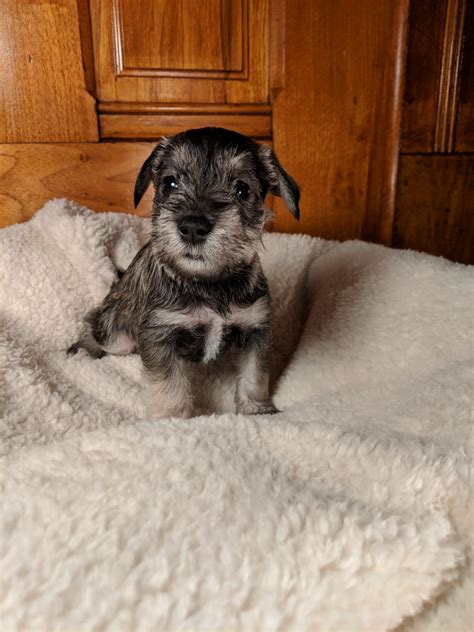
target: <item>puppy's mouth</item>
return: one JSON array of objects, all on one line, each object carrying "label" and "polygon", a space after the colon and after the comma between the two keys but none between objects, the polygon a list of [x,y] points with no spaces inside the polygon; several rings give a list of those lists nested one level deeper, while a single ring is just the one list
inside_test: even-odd
[{"label": "puppy's mouth", "polygon": [[206,252],[205,243],[201,244],[183,244],[185,248],[182,248],[181,255],[185,260],[190,261],[197,261],[204,262],[206,259]]},{"label": "puppy's mouth", "polygon": [[188,260],[197,261],[204,261],[204,256],[200,254],[188,252],[183,255],[184,258]]}]

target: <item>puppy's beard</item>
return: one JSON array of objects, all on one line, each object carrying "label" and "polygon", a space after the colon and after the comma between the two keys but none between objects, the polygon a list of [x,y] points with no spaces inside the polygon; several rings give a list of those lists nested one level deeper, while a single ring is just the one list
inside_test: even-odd
[{"label": "puppy's beard", "polygon": [[215,278],[220,276],[222,271],[220,267],[212,263],[204,255],[184,255],[184,256],[175,261],[175,266],[178,271],[186,276],[205,278]]},{"label": "puppy's beard", "polygon": [[163,212],[153,219],[153,248],[159,258],[179,274],[200,278],[214,279],[228,273],[244,264],[249,264],[253,259],[260,245],[261,237],[261,231],[243,227],[236,213],[231,210],[225,212],[215,225],[205,241],[199,244],[191,244],[184,242],[179,234],[175,218],[171,213]]}]

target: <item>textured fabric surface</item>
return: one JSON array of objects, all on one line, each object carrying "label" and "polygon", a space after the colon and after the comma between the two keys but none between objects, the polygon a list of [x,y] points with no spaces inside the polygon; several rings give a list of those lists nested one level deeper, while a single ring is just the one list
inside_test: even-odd
[{"label": "textured fabric surface", "polygon": [[[146,420],[143,410],[143,381],[138,356],[91,358],[83,353],[68,358],[64,350],[76,339],[84,313],[107,293],[119,267],[126,267],[147,235],[148,222],[127,215],[95,214],[66,200],[53,200],[28,223],[0,230],[0,402],[2,449],[1,630],[392,630],[470,630],[472,616],[469,535],[473,528],[469,481],[472,450],[473,322],[474,269],[433,257],[356,242],[332,243],[303,236],[267,235],[262,256],[273,298],[274,338],[271,372],[279,415],[254,417],[222,413],[189,419]],[[232,386],[213,373],[203,374],[203,386],[223,411]]]}]

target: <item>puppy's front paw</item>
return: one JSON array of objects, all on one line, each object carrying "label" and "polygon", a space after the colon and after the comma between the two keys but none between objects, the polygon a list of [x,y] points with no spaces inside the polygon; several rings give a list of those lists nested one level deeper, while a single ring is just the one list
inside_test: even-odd
[{"label": "puppy's front paw", "polygon": [[145,407],[145,415],[147,419],[160,419],[173,417],[178,418],[187,419],[193,416],[191,407],[184,405],[172,407],[164,405],[161,405],[155,401],[154,403],[146,402]]},{"label": "puppy's front paw", "polygon": [[192,405],[188,402],[184,402],[168,401],[158,393],[157,393],[152,388],[146,395],[144,404],[145,412],[145,418],[150,419],[160,419],[173,417],[186,419],[192,417],[193,415]]},{"label": "puppy's front paw", "polygon": [[259,415],[268,414],[275,414],[280,412],[274,405],[270,400],[266,401],[258,401],[248,400],[244,402],[237,402],[237,412],[243,414],[251,415],[255,414]]}]

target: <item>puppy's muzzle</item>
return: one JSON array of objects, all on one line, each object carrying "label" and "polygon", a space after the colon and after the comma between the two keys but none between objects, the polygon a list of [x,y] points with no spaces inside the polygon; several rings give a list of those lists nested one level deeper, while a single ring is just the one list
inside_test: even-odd
[{"label": "puppy's muzzle", "polygon": [[178,231],[183,241],[190,244],[198,244],[204,242],[212,229],[212,224],[206,217],[195,215],[187,215],[180,219],[178,223]]}]

